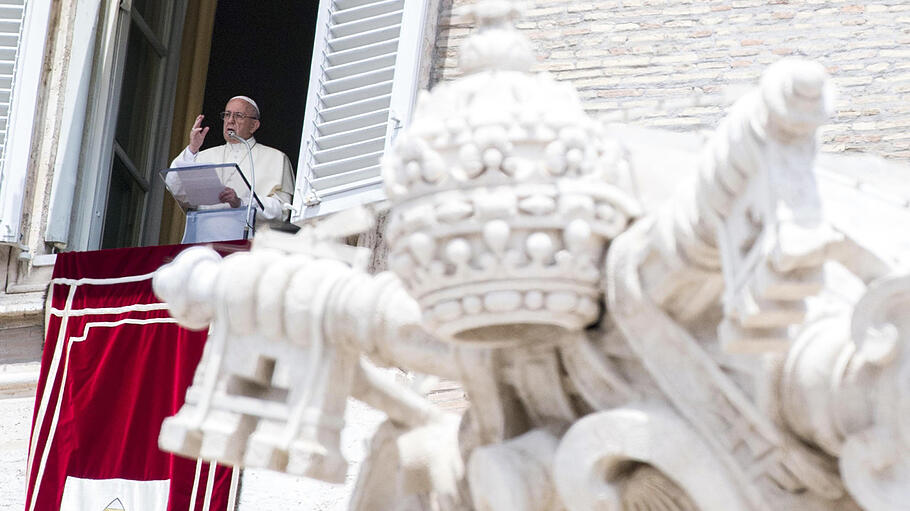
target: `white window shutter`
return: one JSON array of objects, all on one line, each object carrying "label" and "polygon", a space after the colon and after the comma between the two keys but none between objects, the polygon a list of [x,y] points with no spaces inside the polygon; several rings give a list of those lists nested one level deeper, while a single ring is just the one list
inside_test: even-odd
[{"label": "white window shutter", "polygon": [[53,180],[44,241],[64,248],[69,240],[70,228],[77,183],[84,130],[89,129],[86,125],[96,37],[101,16],[100,8],[102,0],[79,0],[76,10],[64,91],[64,103],[54,166]]},{"label": "white window shutter", "polygon": [[[427,0],[322,0],[319,10],[298,169],[294,220],[326,215],[355,205],[384,199],[380,172],[380,159],[397,131],[409,117],[416,91],[420,50],[426,24]],[[313,190],[320,200],[317,205],[311,199]]]},{"label": "white window shutter", "polygon": [[20,245],[20,227],[31,145],[31,140],[47,32],[47,26],[51,2],[38,0],[0,0],[0,243]]},{"label": "white window shutter", "polygon": [[13,0],[0,4],[0,154],[0,159],[6,155],[6,145],[11,109],[11,101],[13,93],[13,82],[15,75],[15,69],[20,46],[21,34],[24,24],[25,4],[24,0]]}]

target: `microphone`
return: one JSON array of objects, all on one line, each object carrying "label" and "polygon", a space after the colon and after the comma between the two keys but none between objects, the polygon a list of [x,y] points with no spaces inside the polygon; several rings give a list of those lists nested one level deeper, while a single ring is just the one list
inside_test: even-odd
[{"label": "microphone", "polygon": [[253,201],[255,200],[255,172],[253,158],[251,154],[251,147],[247,141],[236,134],[235,130],[229,129],[227,132],[229,137],[244,143],[248,150],[247,158],[248,158],[250,165],[250,196],[247,207],[245,234],[244,239],[250,239],[255,232],[254,223],[255,225],[255,217],[251,214]]}]

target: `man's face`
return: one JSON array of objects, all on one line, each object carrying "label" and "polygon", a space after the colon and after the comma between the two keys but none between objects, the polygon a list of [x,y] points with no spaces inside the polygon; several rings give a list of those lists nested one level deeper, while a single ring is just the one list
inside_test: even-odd
[{"label": "man's face", "polygon": [[[223,136],[226,142],[231,143],[240,143],[235,139],[231,138],[228,134],[228,130],[233,130],[238,136],[244,139],[248,139],[258,128],[260,124],[259,120],[255,119],[256,115],[255,109],[246,101],[239,99],[233,99],[227,103],[224,112],[233,113],[223,120]],[[235,113],[243,113],[246,117],[242,120],[236,117]]]}]

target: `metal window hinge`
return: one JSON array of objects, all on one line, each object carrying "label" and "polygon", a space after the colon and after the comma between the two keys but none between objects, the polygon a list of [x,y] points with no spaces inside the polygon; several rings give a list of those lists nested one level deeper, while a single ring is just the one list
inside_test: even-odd
[{"label": "metal window hinge", "polygon": [[24,262],[31,261],[33,257],[32,253],[30,252],[30,248],[26,245],[21,243],[16,243],[15,248],[19,250],[17,258],[20,262]]},{"label": "metal window hinge", "polygon": [[396,139],[400,129],[403,127],[401,119],[397,115],[396,111],[390,111],[389,120],[391,124],[390,142],[394,142]]}]

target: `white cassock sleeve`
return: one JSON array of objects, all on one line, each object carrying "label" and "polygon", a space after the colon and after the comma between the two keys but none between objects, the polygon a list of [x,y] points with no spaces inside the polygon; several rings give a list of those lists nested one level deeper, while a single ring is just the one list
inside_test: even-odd
[{"label": "white cassock sleeve", "polygon": [[[167,175],[165,179],[168,188],[177,200],[181,201],[185,199],[185,195],[183,189],[182,184],[177,174],[172,172]],[[188,146],[171,162],[171,168],[176,168],[183,167],[195,164],[196,154],[192,154]]]},{"label": "white cassock sleeve", "polygon": [[283,206],[286,204],[290,205],[294,187],[294,181],[292,168],[289,158],[283,152],[275,151],[280,154],[282,170],[280,176],[280,182],[275,183],[276,179],[270,183],[265,183],[268,187],[266,194],[258,193],[263,206],[262,214],[264,218],[272,220],[275,219],[280,219],[284,220],[287,214]]},{"label": "white cassock sleeve", "polygon": [[273,196],[259,196],[263,206],[261,213],[264,218],[271,220],[280,218],[283,212],[282,202],[277,198]]},{"label": "white cassock sleeve", "polygon": [[188,145],[171,163],[171,168],[177,168],[192,165],[196,163],[196,158],[197,154],[191,152]]}]

